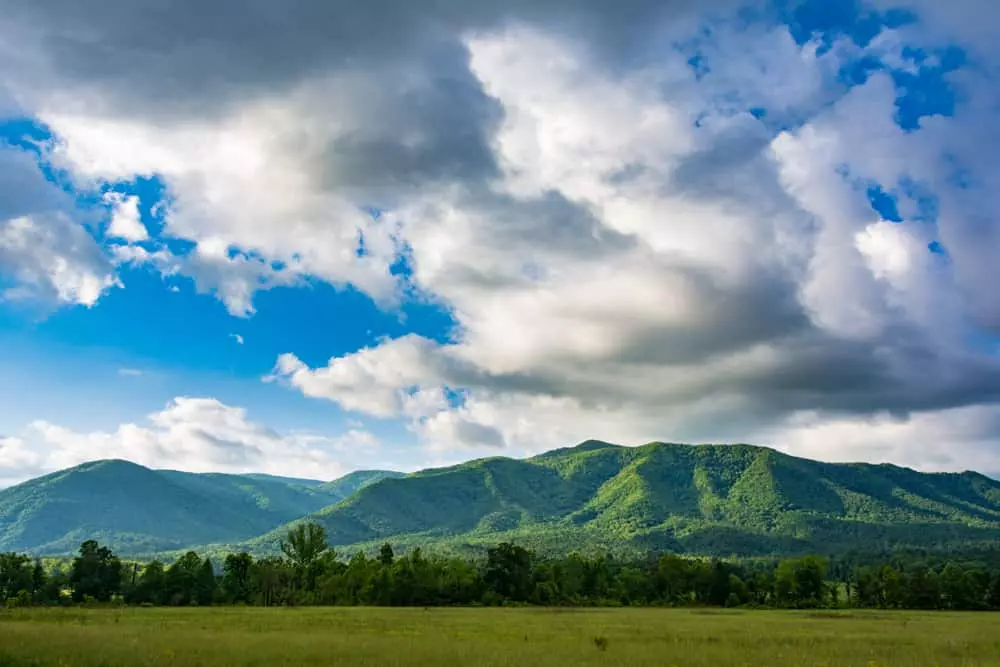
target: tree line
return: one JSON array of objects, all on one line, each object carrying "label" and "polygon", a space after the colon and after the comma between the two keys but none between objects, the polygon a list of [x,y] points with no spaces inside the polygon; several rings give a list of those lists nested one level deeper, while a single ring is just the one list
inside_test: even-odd
[{"label": "tree line", "polygon": [[621,561],[608,556],[585,557],[575,553],[559,558],[543,558],[515,544],[503,543],[488,549],[484,558],[475,560],[425,555],[419,547],[399,556],[388,543],[373,557],[360,552],[344,558],[328,546],[323,527],[309,522],[291,529],[281,543],[282,556],[255,557],[247,552],[228,554],[217,564],[190,551],[172,563],[127,563],[94,540],[85,541],[67,569],[46,570],[41,562],[19,553],[0,554],[0,598],[9,606],[111,602],[139,605],[186,605],[237,604],[269,606],[322,605],[423,606],[524,604],[554,606],[631,606],[644,605],[806,608],[839,607],[974,610],[1000,609],[1000,570],[951,562],[935,565],[914,560],[831,567],[827,558],[807,556],[772,562],[735,562],[664,554],[637,561]]}]

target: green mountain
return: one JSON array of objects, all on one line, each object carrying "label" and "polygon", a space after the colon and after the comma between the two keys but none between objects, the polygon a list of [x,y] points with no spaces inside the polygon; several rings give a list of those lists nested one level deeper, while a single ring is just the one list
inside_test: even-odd
[{"label": "green mountain", "polygon": [[397,473],[369,472],[328,483],[258,475],[195,474],[168,470],[152,470],[123,460],[95,461],[38,478],[0,492],[0,551],[14,550],[35,553],[65,553],[75,551],[84,539],[95,538],[124,553],[151,553],[181,549],[209,542],[246,540],[335,502],[339,502],[365,481]]},{"label": "green mountain", "polygon": [[[331,543],[340,547],[371,548],[386,540],[396,545],[452,549],[475,549],[509,539],[545,552],[565,552],[570,549],[641,552],[649,549],[721,555],[755,555],[907,548],[953,549],[980,546],[1000,540],[1000,482],[975,473],[926,474],[891,465],[831,464],[792,457],[770,449],[743,445],[683,445],[656,443],[631,449],[592,441],[578,447],[553,451],[527,460],[489,458],[441,469],[426,470],[398,479],[384,479],[309,517],[325,526]],[[257,550],[273,549],[284,528],[259,538],[250,545]]]},{"label": "green mountain", "polygon": [[353,472],[335,480],[321,484],[318,488],[337,497],[342,500],[347,498],[359,490],[386,478],[403,478],[406,474],[393,471],[371,470],[362,470]]}]

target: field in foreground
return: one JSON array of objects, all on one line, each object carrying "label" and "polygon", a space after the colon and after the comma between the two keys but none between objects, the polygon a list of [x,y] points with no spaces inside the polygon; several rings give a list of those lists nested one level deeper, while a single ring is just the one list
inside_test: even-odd
[{"label": "field in foreground", "polygon": [[85,610],[39,609],[0,611],[0,667],[42,666],[105,667],[159,665],[211,666],[340,665],[658,665],[796,665],[861,665],[866,667],[897,665],[1000,665],[1000,615],[987,613],[833,612],[787,612],[651,609],[557,610],[535,609],[414,609],[330,608],[269,609],[255,608]]}]

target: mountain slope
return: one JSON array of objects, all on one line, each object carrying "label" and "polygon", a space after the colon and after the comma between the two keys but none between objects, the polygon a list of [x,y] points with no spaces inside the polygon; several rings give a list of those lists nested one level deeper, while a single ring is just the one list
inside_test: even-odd
[{"label": "mountain slope", "polygon": [[324,492],[332,495],[342,500],[352,495],[359,490],[386,478],[403,478],[406,474],[393,471],[375,470],[360,470],[348,474],[335,480],[321,484],[318,488]]},{"label": "mountain slope", "polygon": [[[324,525],[332,545],[370,547],[387,540],[395,544],[465,548],[511,539],[547,552],[594,548],[635,551],[658,549],[727,555],[751,555],[907,547],[944,548],[973,545],[1000,539],[1000,483],[975,473],[927,474],[889,465],[829,464],[791,457],[770,449],[741,445],[692,446],[655,443],[634,449],[590,441],[577,448],[558,450],[527,460],[491,458],[381,481],[310,517]],[[271,549],[281,534],[281,528],[253,542],[256,549]]]},{"label": "mountain slope", "polygon": [[[41,553],[64,553],[76,550],[83,539],[95,538],[125,553],[146,553],[179,549],[210,542],[248,539],[345,498],[342,488],[323,489],[326,483],[257,475],[196,474],[165,470],[153,470],[125,461],[96,461],[41,477],[0,492],[0,551],[13,550]],[[356,480],[348,480],[345,489],[357,484]]]}]

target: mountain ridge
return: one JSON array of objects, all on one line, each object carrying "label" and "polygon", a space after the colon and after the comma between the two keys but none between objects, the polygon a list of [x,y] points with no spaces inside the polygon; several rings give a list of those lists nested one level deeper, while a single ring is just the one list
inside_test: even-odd
[{"label": "mountain ridge", "polygon": [[[73,551],[84,538],[102,539],[126,553],[162,553],[192,548],[275,552],[287,527],[308,519],[324,525],[331,544],[340,551],[373,550],[386,540],[397,547],[473,551],[509,539],[544,552],[576,550],[621,552],[668,551],[693,554],[746,556],[904,548],[956,549],[1000,541],[1000,482],[977,472],[925,473],[893,464],[827,463],[794,456],[760,445],[653,443],[632,447],[592,440],[521,459],[495,456],[407,474],[384,471],[357,471],[330,482],[258,475],[198,474],[148,469],[122,460],[89,462],[0,492],[0,550],[18,547],[46,553]],[[81,500],[58,489],[67,481],[95,508],[108,511],[134,506],[118,524],[106,525],[76,511]],[[37,522],[62,513],[63,527],[58,535],[38,535]]]},{"label": "mountain ridge", "polygon": [[[172,550],[206,542],[249,539],[284,523],[344,499],[348,493],[336,485],[337,480],[312,485],[292,478],[218,473],[196,473],[148,468],[123,459],[104,459],[89,462],[44,475],[0,491],[0,550],[17,550],[44,553],[62,553],[74,551],[84,539],[96,538],[123,552],[156,552]],[[349,490],[352,494],[358,487],[357,482]],[[373,481],[378,472],[368,475]]]},{"label": "mountain ridge", "polygon": [[[448,545],[464,549],[513,538],[543,550],[591,547],[746,555],[793,552],[845,550],[875,545],[881,548],[933,546],[934,540],[953,545],[1000,538],[1000,483],[979,473],[923,473],[893,464],[826,463],[785,454],[775,449],[754,445],[691,445],[655,442],[633,448],[588,440],[577,447],[555,450],[527,459],[492,457],[414,473],[403,479],[382,481],[308,517],[326,527],[330,543],[341,548],[372,548],[383,539],[402,546]],[[250,543],[257,550],[275,542],[283,527]]]}]

